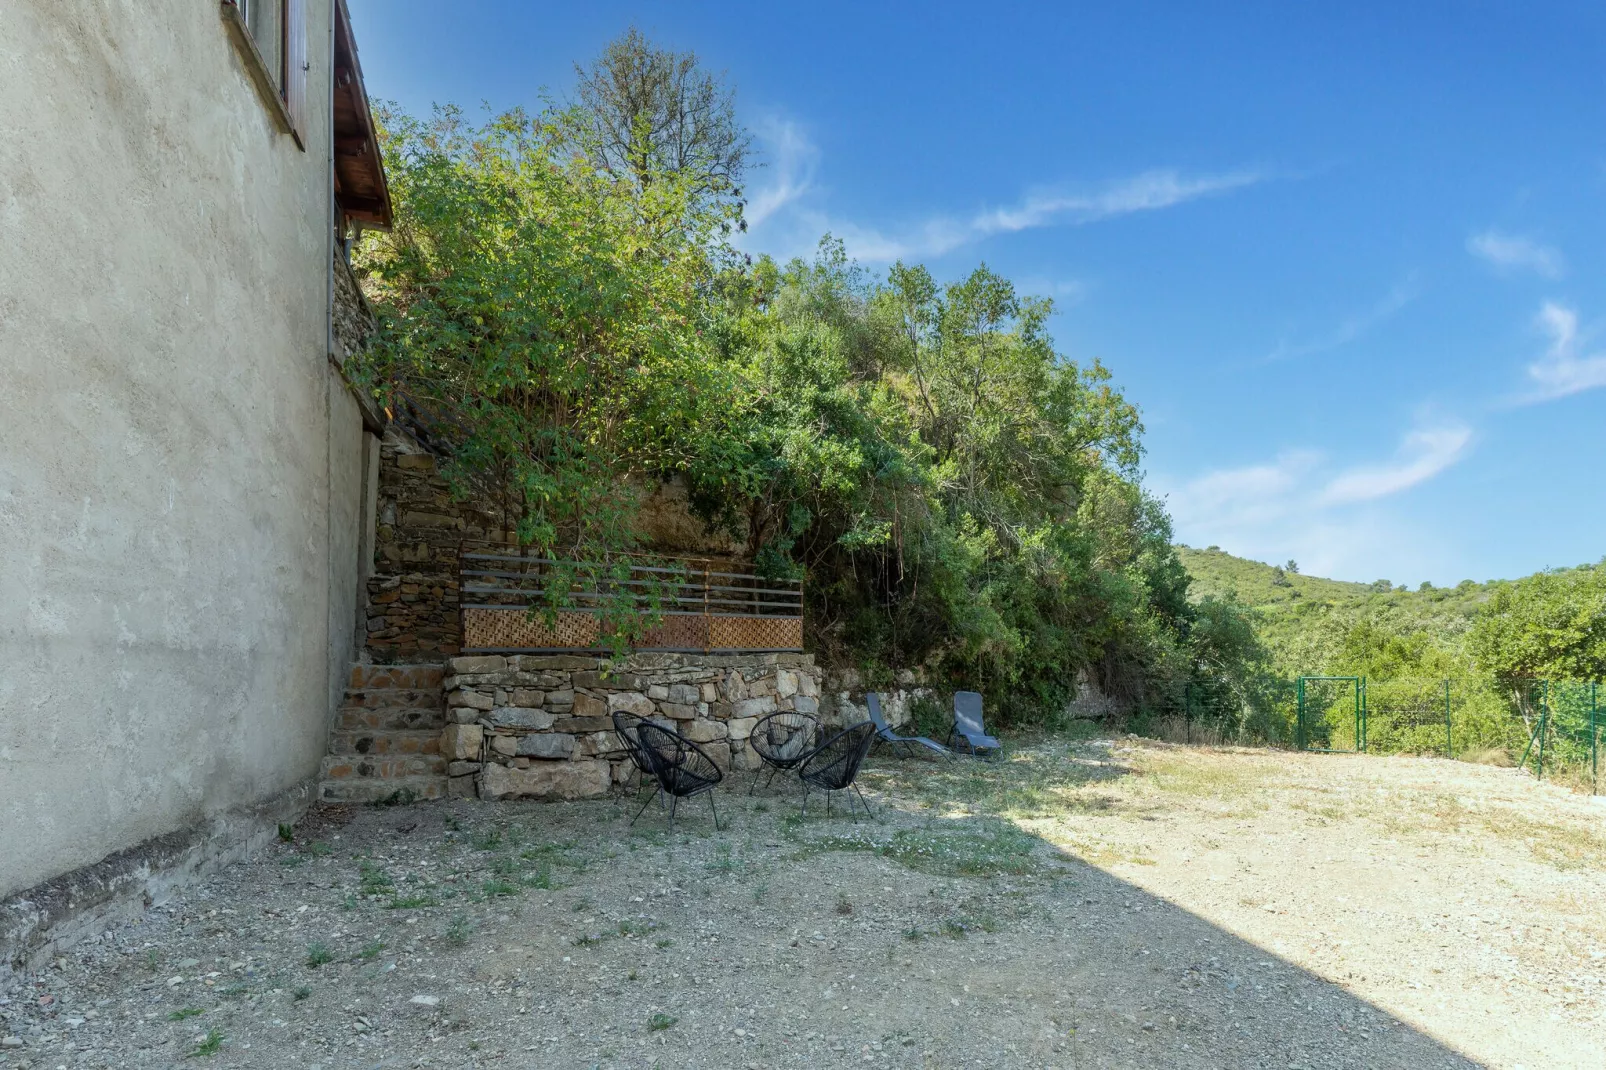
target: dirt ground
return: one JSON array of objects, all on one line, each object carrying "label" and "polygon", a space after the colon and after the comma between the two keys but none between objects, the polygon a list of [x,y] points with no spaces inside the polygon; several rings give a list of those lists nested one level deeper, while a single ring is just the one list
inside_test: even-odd
[{"label": "dirt ground", "polygon": [[1600,1067],[1605,1065],[1606,806],[1506,770],[1428,759],[1321,756],[1180,747],[1131,739],[1024,744],[998,764],[875,758],[862,777],[880,821],[798,812],[797,795],[781,785],[748,797],[747,773],[717,796],[725,829],[715,832],[704,799],[684,807],[673,833],[655,805],[632,828],[630,799],[556,805],[456,802],[315,812],[261,859],[235,866],[0,995],[0,1068],[141,1067],[839,1067]]}]

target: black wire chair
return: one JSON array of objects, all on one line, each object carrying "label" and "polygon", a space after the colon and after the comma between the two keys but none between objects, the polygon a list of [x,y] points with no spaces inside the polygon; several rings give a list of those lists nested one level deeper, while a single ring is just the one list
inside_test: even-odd
[{"label": "black wire chair", "polygon": [[[635,726],[636,738],[651,767],[661,794],[670,798],[669,821],[673,829],[679,799],[704,794],[708,796],[716,830],[720,827],[712,790],[723,780],[723,773],[707,754],[693,742],[662,726],[644,720]],[[651,802],[650,798],[632,819],[632,825]]]},{"label": "black wire chair", "polygon": [[[781,711],[762,718],[755,725],[747,742],[769,772],[765,782],[767,788],[778,771],[789,771],[797,767],[814,749],[819,730],[819,721],[810,715],[793,711]],[[755,769],[749,795],[755,792],[761,770]]]},{"label": "black wire chair", "polygon": [[[851,789],[871,817],[875,815],[855,782],[860,766],[876,738],[877,731],[873,722],[865,721],[836,733],[805,758],[797,769],[804,786],[802,812],[806,814],[808,791],[811,786],[826,793],[828,814],[830,814],[832,792]],[[850,811],[856,816],[850,795]]]},{"label": "black wire chair", "polygon": [[656,779],[649,758],[636,737],[636,727],[646,719],[619,709],[611,713],[616,735],[637,771],[638,777],[638,792],[649,783],[655,783]]}]

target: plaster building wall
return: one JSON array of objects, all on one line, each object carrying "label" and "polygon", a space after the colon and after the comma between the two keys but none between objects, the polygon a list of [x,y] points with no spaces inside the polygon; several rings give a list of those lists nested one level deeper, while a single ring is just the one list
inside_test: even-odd
[{"label": "plaster building wall", "polygon": [[324,752],[331,710],[353,654],[369,454],[358,409],[329,360],[330,208],[330,0],[307,0],[310,62],[305,152],[274,125],[212,0],[8,0],[0,23],[0,369],[0,897],[185,829],[223,829],[232,814],[263,818],[299,804]]}]

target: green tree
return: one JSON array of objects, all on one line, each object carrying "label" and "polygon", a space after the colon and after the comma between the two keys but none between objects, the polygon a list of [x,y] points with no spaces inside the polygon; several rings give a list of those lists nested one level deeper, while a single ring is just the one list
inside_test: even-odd
[{"label": "green tree", "polygon": [[626,177],[644,189],[673,175],[693,200],[741,197],[740,184],[751,155],[751,136],[736,118],[734,92],[721,78],[703,68],[694,52],[680,53],[657,47],[635,27],[610,43],[589,67],[577,65],[576,106],[566,117],[579,143],[598,169],[613,176]]},{"label": "green tree", "polygon": [[1482,669],[1508,684],[1532,678],[1606,680],[1606,561],[1597,566],[1541,573],[1495,587],[1491,597],[1479,613],[1469,636],[1469,649]]},{"label": "green tree", "polygon": [[517,541],[544,556],[598,563],[635,544],[635,487],[650,476],[684,467],[724,425],[741,392],[720,364],[707,360],[701,332],[708,319],[704,291],[718,270],[718,236],[728,212],[698,197],[696,180],[665,172],[644,191],[620,182],[571,150],[561,117],[510,112],[474,127],[455,109],[443,108],[427,123],[391,111],[383,116],[386,166],[397,211],[393,231],[363,246],[356,260],[378,315],[378,335],[352,369],[393,412],[410,412],[429,427],[443,454],[443,472],[460,494],[485,494],[500,504]]}]

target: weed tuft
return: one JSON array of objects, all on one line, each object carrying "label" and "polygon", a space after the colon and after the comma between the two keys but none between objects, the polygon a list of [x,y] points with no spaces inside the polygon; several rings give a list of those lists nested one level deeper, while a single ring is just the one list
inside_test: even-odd
[{"label": "weed tuft", "polygon": [[186,1058],[192,1058],[209,1057],[216,1054],[220,1051],[226,1036],[217,1028],[211,1028],[203,1040],[187,1054]]},{"label": "weed tuft", "polygon": [[654,1012],[648,1019],[647,1026],[648,1032],[657,1032],[666,1030],[678,1023],[678,1018],[659,1012]]},{"label": "weed tuft", "polygon": [[330,948],[323,942],[314,942],[308,945],[308,952],[306,964],[309,968],[317,968],[334,960],[334,955]]}]

